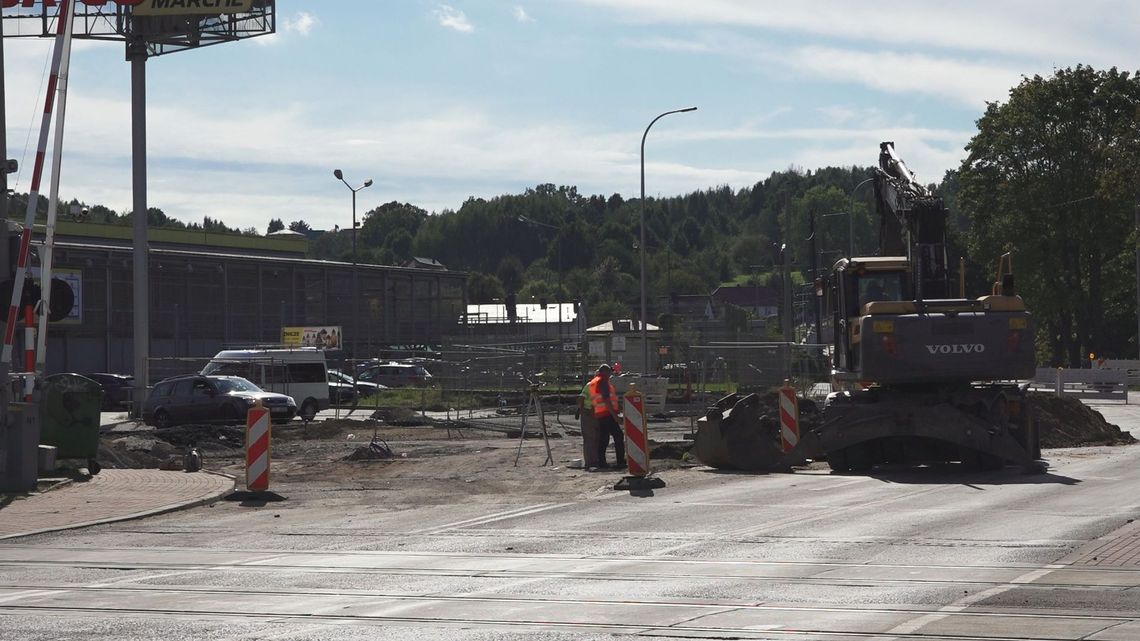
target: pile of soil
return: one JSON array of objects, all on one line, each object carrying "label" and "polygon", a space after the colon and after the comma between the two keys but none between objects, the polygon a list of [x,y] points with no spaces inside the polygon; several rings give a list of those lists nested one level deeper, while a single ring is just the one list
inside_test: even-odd
[{"label": "pile of soil", "polygon": [[[1038,426],[1041,448],[1057,448],[1102,445],[1122,445],[1135,443],[1137,439],[1116,425],[1107,422],[1102,414],[1075,397],[1067,396],[1058,397],[1053,393],[1029,392],[1029,403]],[[770,431],[778,430],[779,410],[777,392],[761,393],[759,406],[761,428]],[[810,399],[799,398],[801,430],[809,430],[816,426],[822,418],[816,403]]]},{"label": "pile of soil", "polygon": [[1135,438],[1127,431],[1123,431],[1117,426],[1106,421],[1101,413],[1072,397],[1058,397],[1052,393],[1031,392],[1029,396],[1034,418],[1037,422],[1041,446],[1047,448],[1076,447],[1094,445],[1122,445],[1137,442]]},{"label": "pile of soil", "polygon": [[189,448],[197,448],[201,454],[207,457],[235,457],[243,455],[244,439],[244,429],[240,427],[212,425],[182,425],[169,428],[122,433],[113,433],[102,436],[97,458],[104,467],[115,468],[168,468],[178,465]]}]

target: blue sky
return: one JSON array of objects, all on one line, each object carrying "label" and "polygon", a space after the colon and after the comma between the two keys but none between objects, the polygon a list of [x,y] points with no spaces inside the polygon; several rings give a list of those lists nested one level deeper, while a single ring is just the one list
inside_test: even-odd
[{"label": "blue sky", "polygon": [[[879,2],[720,0],[449,0],[277,0],[277,35],[153,58],[148,63],[149,204],[189,223],[210,216],[233,226],[264,228],[270,218],[304,219],[317,229],[351,224],[350,193],[331,173],[338,167],[355,186],[372,177],[375,185],[358,193],[358,213],[396,199],[435,212],[457,208],[469,197],[488,198],[545,183],[576,185],[582,194],[638,196],[640,135],[653,117],[666,110],[697,105],[699,111],[669,116],[655,124],[646,146],[646,188],[649,195],[668,196],[725,185],[739,190],[783,169],[874,164],[880,140],[891,140],[922,181],[935,181],[959,163],[987,101],[1002,101],[1020,78],[1078,64],[1135,70],[1140,64],[1140,4],[1125,2]],[[83,42],[73,52],[61,195],[126,211],[130,206],[130,69],[121,44]],[[5,42],[9,154],[26,169],[10,178],[16,191],[28,190],[49,41],[7,38]]]}]

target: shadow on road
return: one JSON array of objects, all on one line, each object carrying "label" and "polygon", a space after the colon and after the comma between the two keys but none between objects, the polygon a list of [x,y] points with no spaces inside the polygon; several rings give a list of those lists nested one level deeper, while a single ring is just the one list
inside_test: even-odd
[{"label": "shadow on road", "polygon": [[[884,482],[902,484],[954,484],[972,486],[999,485],[1040,484],[1077,485],[1082,480],[1049,472],[1028,473],[1012,466],[1001,470],[983,471],[958,463],[940,463],[924,465],[880,465],[867,472],[829,472],[832,477],[863,477],[876,479]],[[749,471],[710,468],[701,470],[710,474],[727,475],[755,476],[794,473],[787,470],[767,470]]]},{"label": "shadow on road", "polygon": [[[952,484],[972,486],[1001,485],[1042,484],[1074,485],[1079,484],[1082,480],[1046,471],[1029,473],[1015,467],[1008,467],[1000,470],[984,471],[958,463],[943,463],[924,466],[880,466],[862,475],[889,483],[908,484]],[[843,476],[858,476],[855,474],[836,474]]]},{"label": "shadow on road", "polygon": [[226,496],[224,500],[238,502],[241,507],[262,507],[271,502],[278,502],[286,500],[286,497],[280,495],[270,491],[260,492],[238,491]]}]

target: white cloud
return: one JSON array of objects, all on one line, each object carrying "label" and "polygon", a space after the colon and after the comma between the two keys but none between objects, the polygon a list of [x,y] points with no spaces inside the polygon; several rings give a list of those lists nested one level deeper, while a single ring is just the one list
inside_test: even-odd
[{"label": "white cloud", "polygon": [[901,54],[890,51],[878,51],[870,52],[813,46],[797,48],[786,54],[773,54],[781,61],[797,71],[805,72],[826,80],[861,84],[887,93],[917,93],[953,100],[982,110],[985,102],[1004,98],[1010,88],[1019,82],[1020,76],[1017,71],[994,64],[916,54]]},{"label": "white cloud", "polygon": [[692,39],[687,39],[663,37],[652,37],[639,39],[623,39],[620,43],[627,47],[683,53],[711,53],[715,51],[714,47],[708,43]]},{"label": "white cloud", "polygon": [[474,27],[468,20],[463,12],[448,5],[440,5],[433,12],[437,19],[440,26],[463,33],[470,33],[474,31]]},{"label": "white cloud", "polygon": [[318,19],[310,13],[301,11],[290,17],[286,17],[282,22],[282,29],[288,33],[295,33],[304,36],[308,36],[319,23]]},{"label": "white cloud", "polygon": [[819,45],[797,46],[779,46],[731,32],[707,32],[684,38],[651,37],[623,41],[628,46],[683,53],[719,55],[747,61],[755,66],[757,73],[800,78],[807,77],[824,81],[866,86],[879,91],[898,94],[911,93],[949,99],[969,107],[984,108],[984,102],[1005,99],[1009,89],[1020,81],[1022,65],[1002,60],[996,61],[922,53],[901,53],[887,49],[865,49]]},{"label": "white cloud", "polygon": [[[1125,25],[1140,23],[1140,5],[1109,0],[1086,0],[1078,12],[1064,0],[1008,0],[999,4],[983,0],[962,0],[951,3],[901,3],[889,0],[867,0],[857,3],[840,0],[770,0],[762,3],[748,0],[620,0],[574,0],[580,4],[613,9],[630,22],[646,24],[672,24],[690,27],[714,26],[745,30],[767,30],[879,43],[902,51],[935,47],[966,52],[989,52],[1023,57],[1080,62],[1097,66],[1127,66],[1140,52],[1140,47]],[[1103,17],[1112,16],[1111,25]]]},{"label": "white cloud", "polygon": [[530,16],[522,6],[516,5],[513,9],[513,13],[515,20],[521,23],[535,22],[534,18]]}]

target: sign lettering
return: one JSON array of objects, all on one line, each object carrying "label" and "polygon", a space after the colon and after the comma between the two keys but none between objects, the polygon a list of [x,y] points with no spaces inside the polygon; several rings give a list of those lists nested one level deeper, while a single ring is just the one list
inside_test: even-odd
[{"label": "sign lettering", "polygon": [[927,345],[925,346],[929,353],[933,355],[940,354],[960,354],[981,353],[985,351],[985,344],[959,344]]},{"label": "sign lettering", "polygon": [[165,15],[206,14],[217,15],[227,13],[237,13],[249,11],[252,6],[252,0],[143,0],[134,10],[134,14],[140,16]]}]

